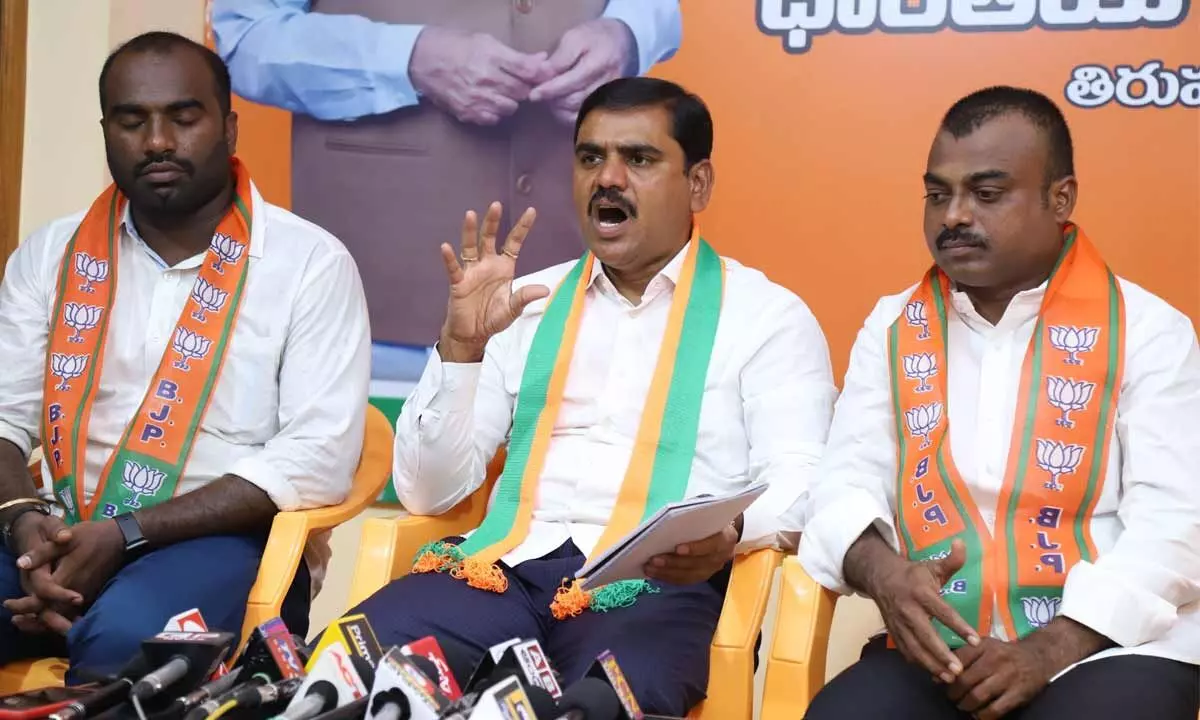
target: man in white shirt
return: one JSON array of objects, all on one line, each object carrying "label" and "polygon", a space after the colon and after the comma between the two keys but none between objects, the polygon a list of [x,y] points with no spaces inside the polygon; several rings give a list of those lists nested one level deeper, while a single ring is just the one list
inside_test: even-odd
[{"label": "man in white shirt", "polygon": [[[354,262],[335,237],[262,199],[236,156],[237,118],[230,110],[229,72],[213,52],[179,35],[149,32],[116,49],[101,72],[99,86],[108,163],[114,182],[88,210],[52,222],[22,243],[9,261],[0,294],[0,521],[4,544],[0,565],[0,665],[17,659],[69,655],[68,683],[127,662],[173,616],[196,606],[211,628],[238,632],[275,512],[336,504],[348,493],[362,442],[369,371],[369,331],[362,288]],[[309,600],[329,559],[327,541],[312,546],[284,608],[285,620],[294,632],[306,633]],[[44,455],[39,489],[27,468],[28,454],[40,442]]]},{"label": "man in white shirt", "polygon": [[[481,657],[488,647],[515,637],[539,639],[567,685],[579,679],[600,652],[612,649],[645,712],[682,716],[704,696],[708,678],[708,649],[720,613],[731,560],[736,554],[770,546],[794,547],[797,519],[791,515],[823,448],[835,394],[826,342],[816,320],[799,298],[756,271],[718,256],[701,237],[695,216],[707,206],[713,185],[711,116],[701,101],[671,82],[633,77],[601,85],[582,105],[575,133],[574,202],[589,251],[580,261],[555,266],[513,282],[513,268],[535,213],[527,209],[497,253],[500,205],[492,204],[479,231],[473,212],[464,221],[460,264],[449,244],[442,247],[452,296],[437,350],[398,420],[394,475],[398,496],[411,513],[443,514],[481,487],[488,462],[503,444],[508,456],[484,523],[465,539],[433,544],[417,561],[413,572],[361,604],[385,646],[431,634],[453,637]],[[728,528],[649,562],[645,579],[613,583],[588,594],[568,581],[583,564],[667,502],[703,494],[727,494],[763,482],[770,488]]]},{"label": "man in white shirt", "polygon": [[1200,485],[1196,475],[1200,462],[1200,350],[1189,318],[1145,290],[1112,274],[1080,227],[1069,221],[1078,196],[1069,129],[1054,102],[1034,91],[996,86],[964,97],[945,115],[928,156],[924,232],[936,265],[919,285],[880,300],[857,338],[823,462],[808,507],[799,558],[815,580],[841,593],[862,592],[878,604],[889,634],[869,642],[860,660],[818,693],[807,718],[999,718],[1045,719],[1196,718],[1200,706]]}]

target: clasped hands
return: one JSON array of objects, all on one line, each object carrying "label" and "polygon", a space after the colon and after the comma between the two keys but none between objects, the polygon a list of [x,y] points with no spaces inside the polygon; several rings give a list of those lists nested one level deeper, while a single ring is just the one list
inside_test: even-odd
[{"label": "clasped hands", "polygon": [[124,541],[117,524],[109,520],[81,523],[69,528],[57,517],[28,513],[18,519],[13,533],[22,590],[28,594],[24,597],[7,600],[2,604],[13,614],[12,623],[23,632],[34,634],[49,631],[64,635],[69,631],[74,621],[96,597],[105,584],[121,566],[124,552]]},{"label": "clasped hands", "polygon": [[[1035,633],[1018,642],[1007,642],[980,635],[941,598],[940,591],[965,562],[965,546],[956,539],[949,555],[936,560],[912,562],[902,558],[876,573],[868,592],[875,599],[893,642],[908,661],[921,665],[937,680],[945,684],[948,696],[962,710],[981,720],[995,720],[1027,703],[1043,689],[1057,671],[1047,653],[1044,638]],[[938,619],[968,643],[953,652],[935,630],[930,618]]]},{"label": "clasped hands", "polygon": [[444,27],[430,26],[421,31],[410,58],[409,73],[415,89],[462,122],[492,126],[514,113],[522,102],[547,103],[556,118],[572,126],[582,102],[590,92],[603,83],[623,75],[635,51],[635,42],[629,29],[619,20],[599,18],[578,25],[565,32],[552,53],[521,53],[486,33],[471,33]]}]

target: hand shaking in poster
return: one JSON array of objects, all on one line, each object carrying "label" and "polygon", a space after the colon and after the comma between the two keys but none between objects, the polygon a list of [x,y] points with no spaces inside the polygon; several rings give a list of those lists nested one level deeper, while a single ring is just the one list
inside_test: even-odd
[{"label": "hand shaking in poster", "polygon": [[414,87],[436,105],[464,122],[482,125],[493,125],[516,112],[520,102],[546,102],[556,117],[566,124],[573,124],[583,99],[599,85],[623,75],[631,64],[635,45],[632,33],[621,21],[601,17],[578,25],[565,32],[552,53],[523,53],[513,49],[486,33],[470,33],[443,27],[425,27],[415,44],[410,61],[410,74]]}]

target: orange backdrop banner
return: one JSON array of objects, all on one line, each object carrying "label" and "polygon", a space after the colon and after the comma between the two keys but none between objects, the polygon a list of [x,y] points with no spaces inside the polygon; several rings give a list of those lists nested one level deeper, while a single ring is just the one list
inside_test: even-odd
[{"label": "orange backdrop banner", "polygon": [[[1200,315],[1200,23],[1184,0],[688,0],[683,3],[683,41],[677,54],[652,72],[683,84],[706,100],[715,116],[716,195],[703,220],[707,236],[719,251],[760,269],[805,298],[827,333],[838,379],[843,374],[853,338],[876,299],[916,282],[930,261],[920,233],[925,158],[942,113],[960,96],[989,84],[1021,84],[1049,94],[1063,109],[1073,132],[1081,197],[1076,217],[1117,272],[1160,295],[1196,320]],[[242,131],[240,149],[269,201],[288,206],[290,199],[290,114],[238,100]]]}]

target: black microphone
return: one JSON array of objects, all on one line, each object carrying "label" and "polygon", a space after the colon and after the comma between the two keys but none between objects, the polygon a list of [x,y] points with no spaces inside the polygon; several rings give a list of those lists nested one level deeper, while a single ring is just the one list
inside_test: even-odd
[{"label": "black microphone", "polygon": [[585,675],[602,681],[610,687],[619,701],[623,711],[621,717],[627,720],[643,720],[644,715],[612,651],[606,650],[601,653]]},{"label": "black microphone", "polygon": [[304,665],[307,659],[296,643],[296,639],[280,618],[274,618],[254,628],[234,673],[242,682],[235,686],[233,682],[224,682],[228,676],[218,679],[177,700],[177,708],[186,713],[187,720],[202,720],[232,699],[238,691],[251,689],[281,680],[305,676]]},{"label": "black microphone", "polygon": [[366,712],[366,720],[434,720],[452,703],[441,691],[438,684],[439,675],[437,666],[425,657],[406,655],[401,647],[392,647],[384,656],[377,669]]},{"label": "black microphone", "polygon": [[605,682],[595,677],[586,677],[566,688],[558,704],[559,720],[621,720],[624,712],[619,699],[611,686]]},{"label": "black microphone", "polygon": [[191,688],[210,675],[223,660],[236,640],[232,633],[222,632],[164,632],[142,642],[142,650],[148,664],[157,669],[138,680],[130,690],[131,697],[136,701],[144,702],[171,686]]}]

